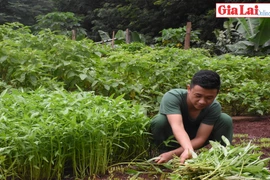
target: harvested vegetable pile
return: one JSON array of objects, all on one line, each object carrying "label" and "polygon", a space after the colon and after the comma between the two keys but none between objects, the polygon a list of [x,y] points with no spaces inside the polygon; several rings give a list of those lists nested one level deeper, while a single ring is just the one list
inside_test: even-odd
[{"label": "harvested vegetable pile", "polygon": [[212,147],[207,151],[202,152],[195,158],[187,160],[185,164],[181,166],[179,157],[175,157],[170,164],[173,171],[169,175],[169,179],[194,179],[198,180],[231,179],[241,179],[245,180],[250,179],[256,179],[260,180],[265,179],[270,179],[270,172],[266,167],[268,162],[270,158],[264,159],[259,158],[262,154],[256,146],[251,144],[251,142],[245,147],[240,147],[242,146],[235,147],[230,144],[227,139],[223,138],[224,142],[228,145],[226,147],[217,142],[210,142]]},{"label": "harvested vegetable pile", "polygon": [[[126,173],[132,173],[133,177],[130,179],[135,179],[139,176],[144,175],[159,177],[159,179],[184,180],[261,180],[270,179],[270,172],[267,167],[268,162],[270,158],[261,159],[262,154],[256,145],[253,145],[251,141],[245,146],[235,146],[231,145],[227,139],[223,136],[223,140],[226,144],[226,146],[222,146],[219,142],[210,141],[211,148],[201,151],[197,155],[193,152],[193,158],[186,160],[185,164],[180,164],[180,157],[175,157],[170,161],[161,165],[153,163],[154,158],[148,161],[127,163],[129,164],[124,168]],[[123,167],[123,163],[120,165]]]}]

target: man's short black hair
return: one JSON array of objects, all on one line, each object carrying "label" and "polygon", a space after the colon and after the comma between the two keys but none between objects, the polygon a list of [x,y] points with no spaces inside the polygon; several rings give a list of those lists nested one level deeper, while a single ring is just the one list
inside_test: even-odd
[{"label": "man's short black hair", "polygon": [[220,81],[220,77],[216,72],[209,70],[200,70],[194,75],[191,81],[191,83],[190,87],[192,88],[196,85],[198,85],[202,87],[202,88],[209,89],[217,89],[219,92],[221,83]]}]

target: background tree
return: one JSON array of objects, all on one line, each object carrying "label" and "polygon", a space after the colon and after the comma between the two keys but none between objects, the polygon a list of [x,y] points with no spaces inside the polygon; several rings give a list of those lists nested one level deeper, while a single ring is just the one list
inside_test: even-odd
[{"label": "background tree", "polygon": [[8,1],[6,0],[0,0],[0,24],[4,24],[3,23],[8,21],[7,9]]},{"label": "background tree", "polygon": [[[215,7],[215,1],[199,2],[194,0],[190,1],[184,0],[179,1],[169,0],[151,0],[147,1],[143,0],[128,0],[124,1],[118,0],[105,0],[101,1],[95,0],[91,1],[85,0],[71,0],[67,1],[63,0],[26,0],[22,1],[16,0],[0,0],[1,8],[1,14],[0,23],[17,21],[25,25],[32,25],[36,23],[35,17],[38,15],[43,15],[47,13],[55,11],[66,12],[72,12],[77,15],[84,17],[81,24],[88,32],[88,37],[94,40],[99,40],[98,30],[102,30],[111,33],[113,31],[129,29],[144,34],[151,39],[156,36],[160,35],[161,30],[168,28],[176,28],[183,27],[187,21],[192,21],[194,29],[201,28],[201,24],[209,23],[208,30],[210,25],[212,27],[217,27],[218,25],[215,21],[214,13],[207,14],[207,12]],[[201,33],[203,38],[208,38],[202,33]],[[214,21],[212,24],[208,22]],[[206,33],[208,36],[209,32]]]},{"label": "background tree", "polygon": [[95,32],[99,30],[104,30],[102,31],[110,32],[120,30],[124,30],[127,28],[133,31],[137,31],[148,36],[152,36],[157,34],[161,30],[162,24],[157,19],[161,18],[160,13],[155,5],[150,1],[145,2],[141,0],[133,1],[129,0],[130,1],[124,1],[115,2],[117,1],[103,3],[101,8],[95,9],[94,14],[91,21],[93,25],[92,31]]},{"label": "background tree", "polygon": [[[58,11],[59,12],[72,12],[77,16],[82,17],[80,24],[87,32],[89,38],[95,41],[101,40],[97,30],[101,30],[107,32],[111,35],[113,31],[124,30],[128,28],[132,31],[136,31],[141,34],[144,34],[148,43],[152,43],[151,41],[155,37],[160,36],[163,29],[184,27],[188,21],[192,22],[192,30],[200,30],[200,38],[204,43],[208,40],[212,41],[216,41],[213,31],[216,29],[222,29],[225,18],[215,18],[215,9],[216,1],[210,0],[201,1],[193,0],[125,0],[126,1],[118,0],[67,0],[0,0],[0,24],[7,22],[13,22],[17,21],[25,25],[31,26],[36,24],[36,16]],[[237,2],[234,0],[222,0],[221,2]],[[257,2],[270,2],[270,0],[257,0]],[[239,2],[255,2],[250,0],[236,1]]]},{"label": "background tree", "polygon": [[41,15],[37,16],[37,24],[33,26],[35,30],[40,31],[43,29],[47,29],[48,28],[58,34],[61,34],[66,35],[71,37],[72,33],[72,30],[75,30],[77,38],[77,39],[81,39],[85,37],[86,36],[86,32],[84,28],[82,28],[80,23],[83,17],[75,16],[75,14],[71,12],[53,12],[45,15]]},{"label": "background tree", "polygon": [[0,0],[0,13],[0,23],[2,24],[6,22],[19,22],[25,25],[31,25],[35,24],[35,17],[42,14],[47,14],[47,13],[55,10],[55,8],[53,0],[4,0]]},{"label": "background tree", "polygon": [[[93,39],[94,40],[96,39],[98,32],[92,33],[92,31],[93,25],[91,21],[96,18],[95,17],[94,14],[94,10],[101,7],[101,3],[105,1],[95,0],[90,0],[92,1],[86,0],[68,0],[70,1],[64,0],[53,0],[55,4],[56,9],[60,12],[72,12],[76,15],[83,17],[82,21],[80,22],[82,27],[86,29],[88,33],[89,38]],[[92,35],[95,34],[94,36]]]}]

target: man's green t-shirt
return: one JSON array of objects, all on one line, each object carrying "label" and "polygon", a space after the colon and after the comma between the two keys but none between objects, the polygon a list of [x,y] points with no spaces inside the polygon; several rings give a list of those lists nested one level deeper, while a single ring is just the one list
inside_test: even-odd
[{"label": "man's green t-shirt", "polygon": [[221,114],[221,107],[219,103],[215,100],[214,100],[212,104],[202,110],[196,119],[191,118],[188,111],[187,102],[187,90],[185,89],[173,89],[164,94],[164,95],[161,101],[159,113],[164,115],[173,114],[181,114],[183,119],[184,126],[187,133],[189,134],[190,138],[194,138],[195,137],[200,124],[203,123],[209,125],[214,125],[215,123],[219,118]]}]

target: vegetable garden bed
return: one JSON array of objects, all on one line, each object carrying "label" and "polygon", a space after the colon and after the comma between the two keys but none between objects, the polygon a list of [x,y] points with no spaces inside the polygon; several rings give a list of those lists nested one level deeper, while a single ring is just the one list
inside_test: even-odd
[{"label": "vegetable garden bed", "polygon": [[[77,179],[127,179],[132,176],[122,172],[123,168],[117,169],[110,168],[107,173],[107,166],[120,162],[151,158],[148,154],[149,143],[147,138],[149,134],[147,129],[149,118],[157,112],[161,98],[165,92],[173,88],[185,88],[193,74],[200,69],[211,69],[217,71],[222,79],[222,88],[217,99],[222,105],[224,112],[233,115],[265,115],[270,113],[269,94],[269,82],[264,80],[270,78],[269,67],[270,57],[244,57],[227,54],[217,57],[212,57],[205,49],[188,49],[150,47],[140,43],[121,45],[113,49],[109,46],[97,45],[87,39],[79,41],[74,41],[64,36],[55,35],[50,31],[43,31],[36,35],[32,34],[30,28],[16,23],[0,26],[0,88],[1,92],[0,105],[0,139],[0,179],[29,179],[33,180],[58,179],[72,180]],[[261,120],[235,121],[235,134],[234,145],[247,145],[249,141],[262,147],[262,158],[269,158],[269,117]],[[151,180],[162,176],[152,175]],[[139,175],[143,178],[148,176]]]}]

